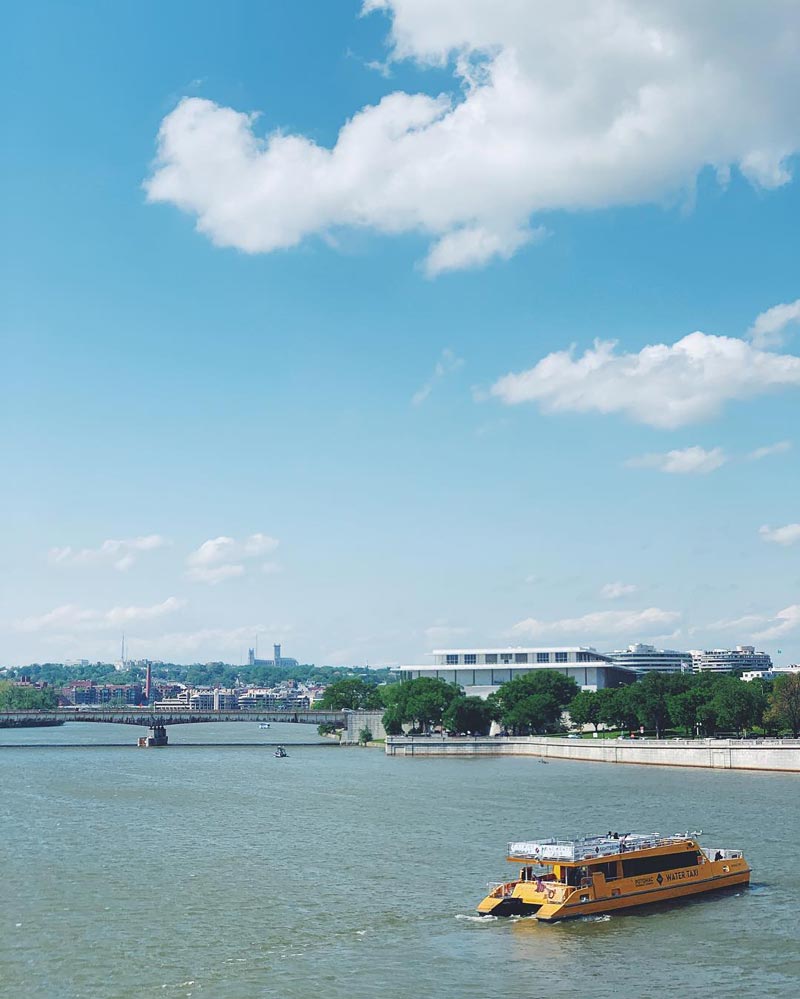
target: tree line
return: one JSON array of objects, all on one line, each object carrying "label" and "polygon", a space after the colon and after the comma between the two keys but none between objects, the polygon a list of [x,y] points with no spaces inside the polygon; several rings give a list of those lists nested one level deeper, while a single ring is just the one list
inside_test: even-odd
[{"label": "tree line", "polygon": [[383,723],[387,734],[401,734],[408,725],[412,731],[423,732],[440,727],[450,732],[486,735],[495,721],[513,736],[563,731],[563,715],[566,710],[574,726],[604,727],[625,732],[644,729],[660,737],[667,731],[680,731],[689,736],[713,736],[723,731],[742,735],[759,729],[766,734],[800,734],[800,674],[786,674],[773,682],[756,679],[747,683],[733,675],[708,673],[690,674],[647,673],[640,681],[625,686],[582,692],[574,680],[555,671],[537,670],[508,680],[486,699],[466,695],[461,687],[438,678],[422,677],[383,687],[360,677],[344,678],[329,685],[319,706],[334,710],[383,709]]},{"label": "tree line", "polygon": [[52,689],[48,688],[42,689],[26,686],[20,686],[7,681],[0,681],[0,711],[47,710],[57,707],[57,697]]},{"label": "tree line", "polygon": [[[233,665],[220,662],[185,665],[169,663],[153,664],[153,680],[160,682],[186,683],[190,686],[212,686],[231,687],[239,682],[255,686],[272,687],[289,680],[324,684],[345,676],[361,676],[373,683],[388,683],[396,680],[396,676],[387,669],[369,669],[365,667],[341,667],[301,664],[294,666]],[[144,682],[146,671],[144,667],[136,666],[121,672],[116,670],[113,664],[98,663],[85,666],[66,666],[62,664],[46,663],[10,669],[5,672],[8,679],[18,679],[25,675],[35,682],[43,682],[56,687],[67,686],[76,680],[94,680],[99,686],[105,683],[122,684]]]},{"label": "tree line", "polygon": [[787,674],[772,681],[757,679],[747,682],[733,675],[707,672],[695,674],[652,672],[629,686],[579,693],[567,708],[573,723],[580,726],[591,725],[597,730],[599,725],[630,731],[640,727],[654,731],[657,737],[669,729],[681,731],[689,736],[713,736],[721,732],[743,735],[756,729],[770,735],[787,731],[796,737],[800,731],[800,675]]}]

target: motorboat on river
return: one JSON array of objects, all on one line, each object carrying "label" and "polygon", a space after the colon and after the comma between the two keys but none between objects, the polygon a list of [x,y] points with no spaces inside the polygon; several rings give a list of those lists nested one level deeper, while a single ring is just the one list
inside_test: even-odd
[{"label": "motorboat on river", "polygon": [[283,746],[278,746],[273,755],[277,758],[285,758],[289,756],[286,750]]},{"label": "motorboat on river", "polygon": [[479,913],[497,916],[531,915],[540,920],[550,922],[587,915],[601,914],[662,901],[675,900],[705,892],[749,884],[751,870],[741,851],[725,849],[705,849],[700,846],[697,832],[664,836],[657,834],[616,833],[568,840],[549,839],[508,843],[507,861],[521,865],[518,879],[490,885],[491,890],[478,906]]}]

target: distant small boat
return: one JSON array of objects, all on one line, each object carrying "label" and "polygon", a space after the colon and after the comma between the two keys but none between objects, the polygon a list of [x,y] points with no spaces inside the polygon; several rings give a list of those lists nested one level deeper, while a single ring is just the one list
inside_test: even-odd
[{"label": "distant small boat", "polygon": [[259,728],[263,730],[271,728],[270,727],[270,723],[259,723]]},{"label": "distant small boat", "polygon": [[276,750],[274,754],[275,758],[286,758],[288,755],[284,747],[280,745]]}]

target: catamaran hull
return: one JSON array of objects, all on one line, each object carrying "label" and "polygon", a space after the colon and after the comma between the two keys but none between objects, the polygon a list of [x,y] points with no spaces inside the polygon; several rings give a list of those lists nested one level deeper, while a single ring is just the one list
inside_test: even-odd
[{"label": "catamaran hull", "polygon": [[512,895],[500,899],[488,895],[478,906],[478,911],[486,915],[501,916],[534,916],[542,922],[554,922],[590,915],[599,915],[637,907],[679,900],[683,898],[749,885],[750,869],[711,876],[695,883],[675,885],[665,885],[587,901],[567,901],[557,904],[544,904],[536,902],[528,902],[523,898]]}]

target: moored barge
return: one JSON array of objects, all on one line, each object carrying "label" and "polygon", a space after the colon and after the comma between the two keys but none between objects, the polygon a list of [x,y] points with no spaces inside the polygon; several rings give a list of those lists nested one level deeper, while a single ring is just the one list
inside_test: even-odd
[{"label": "moored barge", "polygon": [[699,845],[696,832],[669,836],[657,834],[610,834],[569,840],[550,839],[508,843],[507,861],[522,865],[518,879],[493,885],[478,907],[480,913],[498,916],[531,915],[542,921],[550,922],[587,915],[601,914],[748,884],[751,871],[740,850],[704,849]]}]

